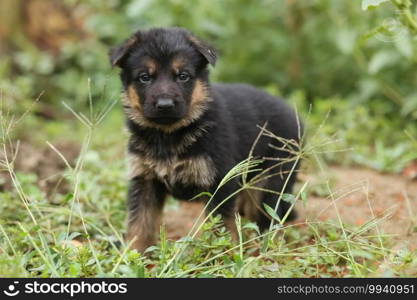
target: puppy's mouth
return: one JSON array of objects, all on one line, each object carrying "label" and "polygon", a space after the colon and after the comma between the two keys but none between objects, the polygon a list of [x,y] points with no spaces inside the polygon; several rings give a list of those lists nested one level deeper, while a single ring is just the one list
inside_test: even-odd
[{"label": "puppy's mouth", "polygon": [[185,112],[183,108],[181,107],[177,107],[177,109],[168,111],[157,111],[154,109],[149,110],[145,109],[144,112],[144,116],[150,121],[154,123],[164,125],[168,125],[173,124],[179,121],[183,118],[185,117]]},{"label": "puppy's mouth", "polygon": [[173,124],[180,120],[181,120],[182,117],[174,116],[155,116],[148,118],[151,121],[158,124],[167,125]]},{"label": "puppy's mouth", "polygon": [[182,110],[173,110],[175,111],[163,112],[158,112],[154,111],[146,113],[148,112],[145,111],[145,117],[152,122],[157,124],[166,125],[173,124],[179,121],[186,116]]}]

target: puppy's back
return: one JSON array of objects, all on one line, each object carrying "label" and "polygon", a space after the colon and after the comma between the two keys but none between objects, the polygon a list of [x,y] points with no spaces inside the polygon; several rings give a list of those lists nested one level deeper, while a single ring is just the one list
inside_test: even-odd
[{"label": "puppy's back", "polygon": [[299,140],[299,135],[302,134],[302,125],[298,123],[296,115],[293,109],[288,106],[284,101],[250,85],[238,83],[234,84],[219,84],[217,83],[212,85],[212,89],[214,100],[225,110],[232,120],[236,129],[241,134],[258,133],[259,129],[257,125],[262,126],[268,121],[268,128],[272,129],[275,134],[286,139],[290,139]]}]

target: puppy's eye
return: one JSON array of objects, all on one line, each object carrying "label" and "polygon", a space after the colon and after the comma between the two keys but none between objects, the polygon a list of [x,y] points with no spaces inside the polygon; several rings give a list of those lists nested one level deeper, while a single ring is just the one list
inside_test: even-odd
[{"label": "puppy's eye", "polygon": [[190,79],[190,75],[189,74],[185,72],[182,72],[178,74],[178,80],[181,82],[186,82]]},{"label": "puppy's eye", "polygon": [[149,83],[151,80],[152,79],[150,75],[146,73],[141,73],[139,76],[139,81],[142,83]]}]

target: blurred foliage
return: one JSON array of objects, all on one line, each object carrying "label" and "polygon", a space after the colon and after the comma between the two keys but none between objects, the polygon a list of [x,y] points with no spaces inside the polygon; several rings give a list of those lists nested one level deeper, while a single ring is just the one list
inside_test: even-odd
[{"label": "blurred foliage", "polygon": [[[398,17],[398,8],[386,3],[371,11],[363,11],[358,1],[342,1],[320,0],[302,1],[292,0],[282,1],[270,0],[254,1],[232,0],[195,1],[175,0],[113,0],[107,1],[89,0],[83,1],[65,0],[67,6],[85,17],[84,25],[87,37],[78,42],[67,42],[56,56],[32,46],[18,41],[6,60],[1,60],[0,70],[2,89],[15,91],[17,99],[26,98],[34,99],[44,89],[43,100],[56,103],[62,100],[74,103],[84,103],[87,97],[86,81],[91,76],[96,86],[102,87],[106,82],[110,90],[114,89],[117,83],[108,66],[107,52],[109,47],[116,44],[138,29],[156,26],[184,26],[212,43],[220,50],[220,62],[214,73],[215,80],[248,82],[261,86],[275,85],[284,95],[296,89],[304,90],[308,100],[338,96],[357,103],[385,102],[389,110],[396,113],[400,112],[403,117],[416,119],[417,95],[415,88],[417,83],[416,64],[416,39],[401,27],[392,35],[381,33],[366,37],[367,33],[375,27]],[[100,93],[99,89],[94,89],[92,93]]]}]

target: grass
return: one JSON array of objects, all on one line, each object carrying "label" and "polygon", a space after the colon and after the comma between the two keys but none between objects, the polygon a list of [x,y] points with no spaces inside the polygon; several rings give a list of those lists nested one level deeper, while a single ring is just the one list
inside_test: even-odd
[{"label": "grass", "polygon": [[[120,135],[122,120],[119,112],[112,109],[114,102],[104,106],[95,113],[91,97],[87,114],[80,113],[65,105],[78,122],[69,124],[61,122],[52,125],[36,124],[39,130],[34,130],[32,140],[51,148],[55,156],[49,159],[64,162],[65,168],[58,176],[63,178],[57,182],[67,188],[56,188],[56,192],[48,195],[39,185],[39,180],[35,173],[21,173],[15,170],[15,161],[19,148],[14,131],[24,126],[25,119],[15,118],[3,108],[1,116],[2,142],[1,167],[8,175],[10,187],[0,192],[0,276],[5,277],[224,277],[354,277],[377,276],[404,276],[415,275],[416,253],[406,249],[392,250],[390,238],[379,231],[379,224],[384,221],[385,216],[373,218],[361,226],[345,225],[337,210],[339,191],[333,190],[332,183],[328,181],[320,192],[331,200],[338,217],[337,222],[326,222],[311,220],[295,224],[286,224],[274,214],[274,208],[270,208],[271,224],[269,232],[260,233],[256,225],[236,216],[239,241],[234,241],[215,213],[200,217],[201,223],[196,222],[189,234],[177,241],[169,240],[163,225],[160,230],[160,242],[148,249],[145,256],[129,249],[124,241],[126,184],[124,156],[125,135]],[[322,168],[323,161],[332,161],[345,155],[346,142],[353,138],[359,140],[364,138],[350,136],[355,129],[340,130],[342,143],[334,147],[335,138],[327,122],[345,129],[350,126],[329,116],[323,121],[323,117],[307,121],[315,130],[308,131],[309,141],[299,152],[296,159],[308,158],[307,165],[317,165]],[[69,130],[81,141],[81,149],[75,162],[69,161],[54,144],[53,140]],[[299,185],[294,195],[279,196],[279,200],[307,205],[312,194],[318,188],[307,181]],[[232,169],[221,184],[231,179],[256,169],[258,161],[246,160]],[[256,188],[253,182],[244,181],[241,189]],[[390,163],[383,162],[382,169],[391,170]],[[354,155],[349,157],[352,163],[361,163]],[[409,152],[404,150],[405,155],[398,155],[405,160]],[[53,129],[46,135],[47,128]],[[263,132],[272,137],[272,133]],[[368,152],[358,152],[364,155]]]}]

